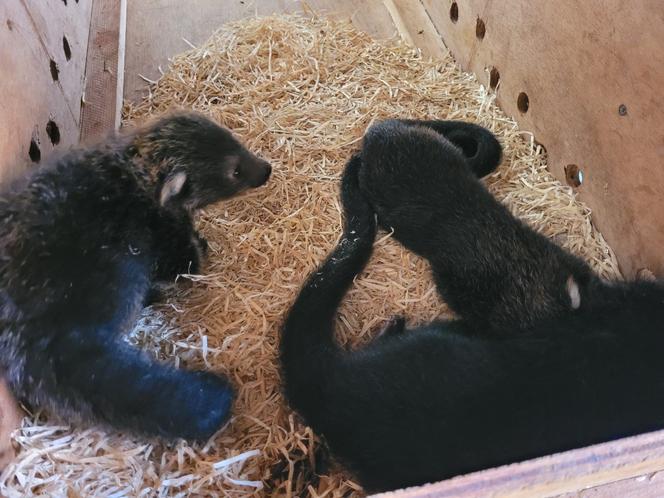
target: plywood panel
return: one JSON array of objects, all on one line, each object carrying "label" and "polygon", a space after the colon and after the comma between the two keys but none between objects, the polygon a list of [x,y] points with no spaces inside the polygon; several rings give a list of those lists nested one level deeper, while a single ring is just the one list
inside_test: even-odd
[{"label": "plywood panel", "polygon": [[[659,104],[664,98],[664,10],[660,1],[650,0],[629,3],[602,0],[545,2],[497,2],[485,0],[421,0],[449,48],[463,67],[473,71],[487,84],[487,69],[494,66],[499,72],[498,102],[505,111],[516,118],[522,128],[533,132],[537,140],[548,149],[551,171],[564,181],[566,165],[576,165],[584,172],[584,182],[577,190],[593,210],[593,219],[617,255],[625,273],[632,276],[638,268],[647,267],[664,277],[664,218],[660,214],[664,209],[664,122],[659,116]],[[519,110],[517,99],[522,91],[530,98],[527,111]],[[477,37],[478,19],[484,23],[484,38]],[[454,7],[457,11],[456,21],[451,20]]]},{"label": "plywood panel", "polygon": [[78,124],[80,113],[81,99],[83,92],[86,57],[91,10],[93,0],[54,0],[46,2],[38,0],[22,0],[34,24],[35,30],[39,35],[44,49],[50,58],[56,64],[59,75],[59,81],[67,103],[74,119]]},{"label": "plywood panel", "polygon": [[6,382],[0,378],[0,471],[12,461],[15,455],[15,451],[12,442],[12,435],[15,430],[19,428],[24,413],[18,405]]},{"label": "plywood panel", "polygon": [[448,56],[449,53],[440,36],[420,1],[421,0],[384,0],[384,5],[388,10],[399,34],[403,40],[409,44],[418,48],[425,57],[430,57],[434,59],[440,59]]},{"label": "plywood panel", "polygon": [[80,136],[83,143],[93,142],[107,135],[108,131],[119,128],[124,76],[124,61],[126,14],[127,0],[95,0],[91,18],[85,80],[85,100],[81,112]]},{"label": "plywood panel", "polygon": [[[36,24],[21,0],[6,0],[0,3],[0,67],[4,76],[0,79],[0,94],[3,98],[0,114],[0,158],[0,183],[5,183],[31,164],[29,153],[32,142],[33,158],[37,150],[42,159],[57,147],[64,147],[79,140],[77,119],[69,107],[61,82],[54,80],[51,74],[51,59],[45,48],[46,44],[36,29]],[[56,144],[52,143],[46,131],[49,121],[55,123],[58,129]],[[63,2],[51,2],[53,9],[64,7]]]}]

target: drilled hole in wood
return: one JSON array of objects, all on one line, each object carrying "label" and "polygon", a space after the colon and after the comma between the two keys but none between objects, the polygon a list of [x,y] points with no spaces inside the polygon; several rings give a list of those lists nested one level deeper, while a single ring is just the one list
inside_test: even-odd
[{"label": "drilled hole in wood", "polygon": [[46,126],[46,131],[48,136],[50,140],[53,145],[57,145],[60,141],[60,133],[58,125],[52,120],[49,120]]},{"label": "drilled hole in wood", "polygon": [[59,77],[59,70],[57,64],[54,60],[50,59],[50,71],[52,78],[54,81],[58,81]]},{"label": "drilled hole in wood", "polygon": [[567,184],[574,188],[577,188],[582,185],[584,179],[583,172],[576,164],[567,164],[564,169]]},{"label": "drilled hole in wood", "polygon": [[547,155],[548,153],[545,145],[535,140],[536,152],[538,152],[544,155]]},{"label": "drilled hole in wood", "polygon": [[482,19],[478,18],[476,22],[476,37],[480,40],[481,40],[485,37],[486,31],[486,27],[484,22]]},{"label": "drilled hole in wood", "polygon": [[39,147],[36,142],[33,138],[30,143],[29,150],[29,156],[32,161],[36,163],[40,161],[41,157],[41,153]]},{"label": "drilled hole in wood", "polygon": [[500,80],[500,74],[496,67],[491,67],[489,73],[489,85],[492,90],[496,89]]},{"label": "drilled hole in wood", "polygon": [[458,20],[458,7],[457,2],[452,2],[450,9],[450,18],[453,23],[456,23]]},{"label": "drilled hole in wood", "polygon": [[524,92],[520,92],[517,98],[517,106],[518,110],[522,113],[526,113],[528,111],[529,107],[529,99],[528,95]]},{"label": "drilled hole in wood", "polygon": [[66,37],[67,36],[63,36],[63,49],[65,56],[65,57],[68,62],[71,58],[71,49],[68,41]]}]

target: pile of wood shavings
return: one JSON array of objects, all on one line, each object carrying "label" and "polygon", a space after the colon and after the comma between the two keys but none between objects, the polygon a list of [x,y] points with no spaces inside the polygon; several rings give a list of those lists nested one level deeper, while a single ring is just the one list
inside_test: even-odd
[{"label": "pile of wood shavings", "polygon": [[[252,149],[271,161],[275,172],[268,185],[238,199],[209,208],[198,222],[210,245],[209,262],[201,276],[191,276],[163,304],[146,311],[131,339],[163,359],[183,365],[216,369],[228,374],[239,390],[233,420],[206,445],[162,444],[104,429],[71,428],[42,414],[28,419],[16,439],[20,454],[0,478],[0,494],[7,497],[44,496],[166,496],[362,496],[359,486],[336,467],[326,465],[317,439],[284,404],[279,387],[277,352],[279,326],[304,279],[334,245],[340,233],[340,210],[337,195],[339,173],[370,122],[389,117],[462,119],[486,125],[497,134],[505,147],[505,162],[488,181],[491,190],[521,218],[583,258],[605,277],[620,276],[614,255],[590,221],[590,210],[547,172],[544,152],[494,105],[494,97],[471,75],[459,71],[452,58],[428,63],[413,50],[397,42],[377,43],[344,22],[296,17],[273,17],[241,21],[224,27],[201,47],[174,58],[171,66],[142,102],[125,106],[126,123],[141,122],[177,106],[200,110],[232,129]],[[425,263],[382,234],[370,265],[347,296],[338,320],[338,341],[352,346],[367,342],[378,325],[395,314],[406,314],[413,322],[430,320],[446,312],[429,277]]]}]

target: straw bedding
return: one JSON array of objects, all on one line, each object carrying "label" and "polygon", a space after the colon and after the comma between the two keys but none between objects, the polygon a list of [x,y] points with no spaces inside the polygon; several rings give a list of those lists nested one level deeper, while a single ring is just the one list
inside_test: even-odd
[{"label": "straw bedding", "polygon": [[[268,186],[205,211],[198,222],[210,245],[210,257],[202,275],[184,276],[165,303],[147,310],[129,339],[159,357],[184,366],[216,369],[227,373],[239,389],[233,420],[205,445],[166,444],[99,428],[73,428],[43,413],[28,417],[16,438],[19,454],[0,479],[0,495],[11,497],[36,496],[351,496],[363,494],[357,485],[337,467],[328,464],[318,440],[285,405],[279,389],[277,350],[279,325],[305,277],[321,261],[339,237],[341,220],[337,192],[339,172],[371,121],[394,116],[470,120],[491,128],[506,147],[504,163],[487,182],[491,190],[520,217],[586,260],[605,277],[620,276],[615,257],[590,220],[590,210],[547,172],[545,152],[494,105],[494,97],[471,75],[460,72],[451,58],[430,63],[399,42],[377,43],[344,22],[296,17],[269,17],[227,25],[202,46],[177,57],[143,102],[125,106],[125,123],[140,122],[176,106],[201,110],[235,131],[251,148],[273,162],[274,174]],[[406,314],[412,322],[425,321],[446,313],[427,272],[426,264],[382,233],[371,262],[346,299],[338,319],[338,341],[351,347],[368,341],[377,325],[395,314]]]}]

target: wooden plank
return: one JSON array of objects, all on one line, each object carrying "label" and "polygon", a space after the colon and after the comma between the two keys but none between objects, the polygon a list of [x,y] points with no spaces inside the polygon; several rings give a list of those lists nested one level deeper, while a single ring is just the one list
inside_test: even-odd
[{"label": "wooden plank", "polygon": [[664,472],[660,472],[653,474],[648,474],[624,480],[614,482],[562,495],[556,498],[657,498],[661,498],[664,490]]},{"label": "wooden plank", "polygon": [[18,405],[6,382],[0,379],[0,471],[12,461],[15,455],[15,450],[12,443],[12,433],[19,428],[24,414]]},{"label": "wooden plank", "polygon": [[664,478],[659,473],[664,471],[664,430],[548,456],[521,463],[491,469],[416,488],[375,495],[375,498],[471,498],[490,496],[494,498],[571,497],[584,490],[592,490],[593,494],[583,496],[605,497],[630,496],[626,494],[610,494],[619,489],[637,496],[649,496],[634,493],[647,487],[659,490],[659,494],[651,496],[662,496],[664,489]]},{"label": "wooden plank", "polygon": [[91,9],[91,0],[75,1],[75,0],[52,2],[46,2],[34,0],[22,0],[34,24],[35,30],[40,37],[45,51],[56,64],[59,75],[59,82],[72,115],[78,125],[80,115],[81,100],[84,89],[84,77]]},{"label": "wooden plank", "polygon": [[126,99],[136,101],[145,94],[147,86],[146,80],[157,80],[160,75],[160,68],[166,68],[170,57],[190,48],[186,40],[195,45],[202,43],[217,29],[228,22],[252,16],[279,13],[296,13],[306,11],[351,19],[358,28],[377,38],[388,38],[397,34],[393,22],[382,0],[367,0],[360,5],[356,0],[308,0],[304,2],[291,0],[260,0],[256,1],[232,0],[221,2],[217,0],[196,0],[194,9],[190,3],[175,0],[134,0],[129,3],[127,17],[127,56],[124,95]]},{"label": "wooden plank", "polygon": [[119,127],[121,115],[122,91],[122,84],[124,80],[124,33],[127,5],[126,0],[94,0],[92,11],[85,77],[86,83],[84,103],[81,112],[81,124],[80,137],[82,142],[91,142],[103,137],[111,130]]},{"label": "wooden plank", "polygon": [[[516,118],[521,128],[533,131],[536,139],[548,149],[550,170],[565,182],[565,166],[576,165],[584,172],[584,181],[577,191],[593,210],[593,220],[616,252],[625,274],[631,276],[640,268],[646,267],[664,278],[664,254],[660,249],[664,241],[664,218],[659,215],[664,207],[664,170],[661,166],[664,149],[664,122],[659,115],[659,104],[664,98],[664,29],[664,10],[657,0],[649,0],[628,4],[614,0],[607,2],[601,0],[546,2],[494,2],[486,0],[452,1],[422,0],[434,24],[462,67],[474,71],[486,84],[489,68],[496,67],[501,77],[496,97],[503,110]],[[519,109],[518,98],[521,93],[528,95],[529,109]],[[480,20],[484,26],[484,36],[480,39],[476,33]],[[452,20],[453,3],[457,12],[456,21]]]},{"label": "wooden plank", "polygon": [[[36,29],[36,25],[22,0],[0,1],[0,66],[7,77],[0,78],[0,94],[4,97],[0,114],[0,153],[3,161],[0,167],[0,184],[8,182],[31,165],[30,152],[32,147],[32,157],[43,159],[57,147],[65,147],[78,141],[78,124],[68,105],[65,91],[59,78],[55,80],[51,73],[51,58],[46,49],[46,41]],[[50,7],[55,11],[66,8],[62,2],[54,2]],[[57,128],[57,136],[52,124],[50,128],[54,141],[50,139],[46,129],[51,120]]]},{"label": "wooden plank", "polygon": [[306,4],[314,13],[340,19],[350,19],[355,27],[376,39],[388,39],[397,35],[397,30],[394,24],[392,17],[383,0],[365,0],[361,2],[354,0],[307,0]]},{"label": "wooden plank", "polygon": [[449,52],[423,6],[420,0],[384,0],[385,5],[401,37],[409,44],[419,48],[425,57],[438,58],[443,58],[448,56]]}]

